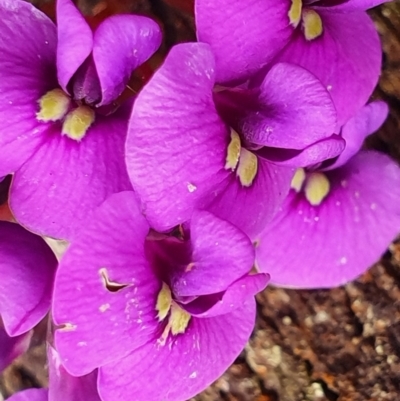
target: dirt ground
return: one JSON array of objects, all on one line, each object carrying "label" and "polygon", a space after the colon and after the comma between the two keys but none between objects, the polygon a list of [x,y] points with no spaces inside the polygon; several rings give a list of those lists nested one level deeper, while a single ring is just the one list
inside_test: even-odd
[{"label": "dirt ground", "polygon": [[[400,401],[400,242],[392,245],[379,262],[367,273],[358,280],[343,287],[331,290],[309,291],[286,290],[270,287],[257,297],[259,311],[256,328],[248,345],[232,367],[208,389],[190,401],[369,401]],[[391,114],[381,131],[368,140],[368,146],[384,151],[400,162],[400,2],[395,2],[379,7],[371,12],[382,38],[384,53],[384,67],[379,87],[374,97],[384,99],[390,104]],[[166,39],[163,49],[164,53],[173,43],[194,39],[193,20],[187,13],[191,8],[190,0],[163,0],[111,1],[104,10],[105,1],[79,0],[79,4],[84,12],[101,14],[113,8],[126,11],[131,10],[154,15],[163,22]],[[45,360],[42,346],[37,345],[0,375],[0,401],[16,391],[28,387],[46,386]],[[53,8],[51,2],[40,1],[40,5],[51,15]],[[153,62],[159,62],[160,57]]]}]

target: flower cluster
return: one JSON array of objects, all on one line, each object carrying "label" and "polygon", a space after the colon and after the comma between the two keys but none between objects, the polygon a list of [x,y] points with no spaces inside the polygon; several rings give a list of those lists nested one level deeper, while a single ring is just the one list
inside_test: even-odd
[{"label": "flower cluster", "polygon": [[[57,25],[24,0],[0,0],[0,177],[13,176],[7,201],[16,222],[0,222],[0,369],[28,348],[36,325],[48,314],[48,341],[49,389],[30,389],[10,397],[11,401],[111,401],[115,400],[180,401],[193,397],[220,376],[242,351],[254,327],[256,311],[255,295],[270,283],[293,288],[318,288],[339,286],[361,275],[381,254],[400,229],[400,167],[384,154],[361,149],[365,138],[381,127],[389,111],[384,101],[368,102],[379,77],[382,54],[378,34],[366,11],[384,0],[195,0],[195,18],[198,42],[176,44],[148,82],[132,97],[122,96],[132,73],[155,53],[163,40],[160,26],[148,17],[125,14],[108,17],[93,30],[71,0],[57,0]],[[55,257],[49,237],[67,243],[67,250]]]}]

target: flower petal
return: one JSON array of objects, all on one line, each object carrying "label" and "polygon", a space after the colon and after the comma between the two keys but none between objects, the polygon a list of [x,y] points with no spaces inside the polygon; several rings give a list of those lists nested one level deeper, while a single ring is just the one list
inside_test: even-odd
[{"label": "flower petal", "polygon": [[282,286],[301,288],[327,288],[342,285],[360,275],[378,259],[399,231],[400,223],[400,169],[390,158],[382,154],[364,151],[359,153],[346,164],[338,169],[326,172],[331,186],[329,194],[319,206],[311,206],[302,194],[298,194],[292,191],[281,210],[260,237],[256,255],[257,263],[261,271],[271,273],[271,283]]},{"label": "flower petal", "polygon": [[245,2],[238,0],[221,0],[217,2],[210,0],[196,0],[195,5],[196,24],[198,41],[210,44],[216,60],[216,82],[225,83],[236,80],[245,80],[273,59],[276,54],[283,49],[288,42],[294,28],[290,24],[288,15],[291,3],[289,0],[280,1],[272,0],[253,0]]},{"label": "flower petal", "polygon": [[231,103],[226,112],[235,120],[230,124],[239,130],[250,143],[278,148],[301,149],[334,133],[336,125],[336,111],[328,91],[316,77],[301,67],[286,63],[280,63],[274,65],[268,73],[260,86],[259,91],[254,93],[252,97],[243,98],[242,93],[237,90],[220,92],[217,96],[223,96]]},{"label": "flower petal", "polygon": [[54,24],[41,12],[25,1],[17,1],[0,0],[0,29],[1,33],[0,50],[1,57],[0,70],[0,146],[1,150],[0,167],[0,176],[4,176],[14,171],[24,163],[41,143],[43,134],[47,129],[47,125],[40,123],[35,119],[38,111],[38,100],[49,90],[54,89],[57,85],[55,66],[56,42],[56,29]]},{"label": "flower petal", "polygon": [[0,226],[0,312],[5,329],[10,336],[16,336],[26,332],[32,328],[45,316],[49,309],[54,276],[57,265],[57,261],[51,250],[43,239],[25,230],[17,224],[1,221]]},{"label": "flower petal", "polygon": [[149,230],[148,224],[139,211],[135,196],[132,192],[123,192],[112,196],[97,209],[64,255],[57,273],[53,301],[53,315],[55,323],[61,327],[55,332],[55,343],[66,371],[75,376],[85,375],[98,367],[122,357],[147,341],[158,323],[156,316],[156,295],[160,285],[144,255],[144,242]]},{"label": "flower petal", "polygon": [[94,35],[93,56],[102,91],[102,97],[100,105],[108,104],[115,99],[122,93],[133,70],[143,63],[157,50],[161,43],[162,38],[161,31],[157,23],[147,17],[131,15],[117,15],[108,18],[102,22],[96,30]]},{"label": "flower petal", "polygon": [[375,101],[365,106],[351,119],[343,126],[341,133],[346,142],[345,148],[333,165],[329,165],[329,169],[337,168],[343,165],[360,150],[366,137],[379,129],[387,117],[389,110],[386,103],[382,101]]},{"label": "flower petal", "polygon": [[[384,3],[391,1],[392,0],[345,0],[336,5],[332,5],[329,9],[330,12],[344,12],[361,11],[359,10],[365,11],[369,9],[377,6]],[[327,3],[328,6],[330,0],[325,0],[320,3],[323,5],[323,3]],[[320,7],[315,7],[318,8]]]},{"label": "flower petal", "polygon": [[58,35],[57,58],[57,63],[58,81],[63,90],[68,93],[68,85],[71,79],[78,69],[85,61],[92,51],[93,45],[93,35],[89,26],[86,22],[83,16],[71,0],[57,0],[57,31]]},{"label": "flower petal", "polygon": [[329,12],[329,8],[320,8],[320,14],[323,24],[323,34],[318,38],[311,41],[306,40],[302,31],[298,30],[290,43],[279,56],[278,60],[297,64],[315,74],[329,90],[337,110],[338,126],[342,126],[347,120],[356,114],[359,109],[365,105],[378,81],[380,75],[382,52],[379,37],[373,22],[365,12],[341,13],[335,13]]},{"label": "flower petal", "polygon": [[257,154],[264,158],[281,166],[302,167],[308,167],[341,155],[346,146],[346,141],[338,135],[334,134],[327,138],[313,144],[300,151],[289,149],[283,149],[269,148],[265,147],[256,152]]},{"label": "flower petal", "polygon": [[4,329],[0,323],[0,372],[6,368],[15,358],[22,354],[28,349],[33,332],[34,331],[29,331],[25,333],[18,336],[12,337],[9,336]]},{"label": "flower petal", "polygon": [[132,183],[141,200],[142,208],[152,227],[159,231],[163,231],[189,220],[195,207],[201,204],[203,198],[213,187],[224,179],[229,173],[224,167],[229,139],[229,131],[216,112],[212,96],[212,91],[214,84],[214,60],[208,45],[200,43],[188,43],[175,46],[170,52],[163,65],[143,89],[136,99],[129,126],[126,149],[126,160],[129,174]]},{"label": "flower petal", "polygon": [[115,363],[102,367],[99,371],[99,390],[102,400],[107,401],[118,399],[144,400],[153,401],[184,401],[199,393],[220,376],[233,362],[244,347],[254,326],[255,316],[255,302],[252,300],[240,308],[231,313],[213,318],[203,319],[192,318],[185,333],[173,339],[169,338],[164,346],[160,346],[157,342],[151,342],[133,352],[123,359]]},{"label": "flower petal", "polygon": [[16,393],[6,400],[9,401],[47,401],[49,400],[48,395],[48,389],[40,388],[33,388],[25,390]]},{"label": "flower petal", "polygon": [[254,296],[265,288],[269,280],[269,274],[259,273],[261,274],[246,275],[232,284],[225,292],[209,296],[208,299],[201,297],[183,306],[185,310],[193,316],[204,318],[208,318],[229,313],[236,309],[240,308],[247,300]]},{"label": "flower petal", "polygon": [[66,136],[62,136],[57,126],[53,126],[53,132],[49,133],[46,140],[32,158],[15,173],[10,191],[10,206],[17,220],[26,227],[37,233],[55,238],[71,240],[82,223],[98,205],[102,203],[111,194],[131,188],[124,161],[124,144],[128,117],[130,110],[129,105],[125,105],[112,115],[106,116],[97,115],[95,122],[81,142],[73,140]]},{"label": "flower petal", "polygon": [[272,218],[285,198],[289,191],[291,182],[294,172],[293,167],[281,166],[259,157],[257,173],[253,182],[250,187],[244,187],[235,174],[231,174],[219,187],[210,193],[207,198],[207,210],[219,217],[233,224],[242,230],[251,238],[260,233]]},{"label": "flower petal", "polygon": [[175,273],[172,281],[173,293],[177,296],[194,296],[210,294],[225,291],[230,284],[250,271],[254,263],[255,252],[250,240],[245,234],[229,223],[216,217],[210,213],[202,211],[193,214],[190,226],[190,235],[192,250],[192,261],[186,268]]},{"label": "flower petal", "polygon": [[97,370],[81,377],[74,377],[70,375],[61,364],[61,360],[56,350],[52,346],[48,344],[48,351],[47,349],[49,372],[49,390],[48,401],[101,401],[97,391]]}]

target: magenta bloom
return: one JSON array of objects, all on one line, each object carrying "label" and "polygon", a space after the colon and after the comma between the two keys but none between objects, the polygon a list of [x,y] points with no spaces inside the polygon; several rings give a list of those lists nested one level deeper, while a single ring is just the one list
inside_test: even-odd
[{"label": "magenta bloom", "polygon": [[57,264],[57,260],[51,250],[41,238],[25,230],[17,224],[0,221],[0,370],[4,369],[13,359],[21,354],[28,348],[32,334],[31,330],[47,313],[50,307],[51,295],[54,276]]},{"label": "magenta bloom", "polygon": [[300,65],[316,75],[330,92],[334,101],[338,114],[338,126],[342,125],[360,109],[367,101],[377,83],[380,72],[382,54],[379,38],[373,23],[365,11],[370,8],[384,2],[385,0],[256,0],[249,1],[235,0],[225,0],[217,2],[210,0],[197,0],[195,3],[197,32],[199,41],[209,43],[216,58],[217,68],[217,82],[222,83],[248,79],[263,68],[283,61]]},{"label": "magenta bloom", "polygon": [[200,43],[186,43],[173,48],[164,63],[137,97],[130,121],[126,149],[126,161],[131,181],[140,199],[142,209],[152,227],[159,231],[167,230],[189,219],[194,209],[207,209],[222,218],[235,224],[249,235],[257,235],[271,218],[288,192],[294,167],[313,164],[338,155],[345,148],[343,139],[333,134],[336,124],[336,114],[329,94],[314,76],[301,68],[285,63],[275,65],[266,76],[260,87],[252,90],[215,88],[215,61],[209,45]]},{"label": "magenta bloom", "polygon": [[57,27],[42,13],[23,0],[0,0],[0,31],[1,35],[0,52],[3,56],[0,65],[0,144],[2,151],[0,158],[0,177],[10,173],[14,173],[10,196],[10,207],[19,222],[33,231],[57,238],[70,239],[83,219],[110,194],[131,188],[124,163],[124,147],[130,104],[126,104],[117,109],[113,102],[122,91],[133,69],[150,57],[160,44],[161,34],[158,25],[148,18],[128,15],[115,16],[105,20],[93,33],[71,0],[57,0]]},{"label": "magenta bloom", "polygon": [[400,170],[397,164],[387,156],[373,151],[359,151],[365,137],[379,128],[387,115],[387,106],[382,102],[375,102],[366,106],[342,128],[342,134],[347,144],[345,151],[335,160],[316,169],[299,170],[292,182],[292,190],[278,213],[257,240],[256,259],[259,270],[270,273],[272,282],[277,285],[300,288],[327,288],[344,284],[360,275],[377,260],[400,230]]},{"label": "magenta bloom", "polygon": [[176,235],[158,234],[149,230],[149,225],[140,212],[133,193],[125,192],[111,196],[94,214],[93,218],[72,244],[64,256],[57,274],[54,296],[53,315],[56,326],[55,343],[63,364],[71,375],[84,375],[99,367],[98,390],[103,401],[111,401],[117,398],[155,401],[170,400],[186,400],[202,390],[224,372],[242,350],[252,331],[255,319],[255,304],[254,295],[266,286],[269,275],[261,274],[248,275],[254,263],[254,247],[248,238],[232,225],[206,212],[195,212],[190,223],[176,231]]},{"label": "magenta bloom", "polygon": [[[7,401],[49,401],[48,390],[49,389],[37,388],[32,388],[30,389],[24,390],[16,393],[7,399]],[[51,400],[54,401],[56,400]]]}]

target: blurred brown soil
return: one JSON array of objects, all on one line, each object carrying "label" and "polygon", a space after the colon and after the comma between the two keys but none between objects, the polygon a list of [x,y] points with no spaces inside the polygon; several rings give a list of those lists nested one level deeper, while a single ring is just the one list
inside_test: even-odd
[{"label": "blurred brown soil", "polygon": [[[367,273],[356,281],[338,289],[313,291],[284,290],[270,287],[258,296],[259,310],[256,328],[248,345],[232,367],[208,389],[190,401],[400,401],[400,242],[392,245],[380,261]],[[396,2],[379,7],[371,12],[382,38],[384,51],[384,67],[379,87],[373,98],[383,98],[389,103],[391,110],[390,117],[378,134],[368,140],[368,145],[387,153],[400,162],[400,3]],[[191,0],[120,0],[116,1],[78,0],[82,10],[88,14],[95,13],[94,24],[108,13],[134,11],[153,16],[162,21],[166,39],[161,52],[152,62],[152,66],[158,65],[163,54],[176,42],[194,40],[193,19],[189,16],[192,6]],[[0,392],[7,396],[23,388],[46,385],[45,360],[42,347],[37,346],[20,358],[0,376]],[[40,1],[40,5],[51,14],[53,9],[51,2]]]}]

